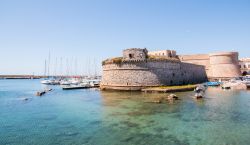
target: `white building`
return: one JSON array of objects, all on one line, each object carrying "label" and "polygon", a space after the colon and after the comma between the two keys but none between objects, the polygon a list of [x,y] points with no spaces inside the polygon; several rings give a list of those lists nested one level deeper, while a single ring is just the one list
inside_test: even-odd
[{"label": "white building", "polygon": [[148,52],[148,55],[160,56],[171,57],[169,58],[173,57],[176,57],[176,51],[172,50],[161,50],[159,51],[152,51]]},{"label": "white building", "polygon": [[239,64],[241,69],[241,72],[244,74],[250,74],[250,58],[244,58],[239,60]]}]

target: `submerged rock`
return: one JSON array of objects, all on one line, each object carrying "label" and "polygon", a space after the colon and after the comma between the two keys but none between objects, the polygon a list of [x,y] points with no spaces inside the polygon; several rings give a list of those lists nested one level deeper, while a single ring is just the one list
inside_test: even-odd
[{"label": "submerged rock", "polygon": [[26,98],[21,98],[22,101],[27,101],[31,98],[24,97]]},{"label": "submerged rock", "polygon": [[66,133],[65,134],[65,135],[70,136],[75,136],[79,134],[78,132],[68,132]]}]

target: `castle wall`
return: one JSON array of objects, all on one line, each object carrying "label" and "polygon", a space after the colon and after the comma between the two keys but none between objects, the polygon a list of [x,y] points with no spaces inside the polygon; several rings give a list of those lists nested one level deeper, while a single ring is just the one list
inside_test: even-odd
[{"label": "castle wall", "polygon": [[210,61],[210,65],[211,73],[213,78],[230,78],[237,77],[241,76],[240,68],[238,58],[238,53],[236,52],[228,52],[224,53],[213,53],[209,55]]},{"label": "castle wall", "polygon": [[172,57],[176,57],[176,51],[172,50],[161,50],[159,51],[152,51],[148,52],[148,55],[161,56]]},{"label": "castle wall", "polygon": [[224,52],[220,53],[203,54],[191,55],[180,55],[179,58],[182,62],[190,63],[194,64],[201,65],[205,66],[206,70],[206,73],[209,79],[213,80],[216,79],[228,79],[240,76],[241,74],[239,66],[238,55],[238,53],[236,52]]},{"label": "castle wall", "polygon": [[208,77],[211,77],[210,64],[210,59],[208,54],[197,54],[195,55],[182,55],[178,56],[181,61],[184,62],[193,64],[205,66],[206,72]]},{"label": "castle wall", "polygon": [[169,85],[179,85],[199,83],[203,82],[207,79],[204,67],[202,66],[191,64],[178,62],[164,61],[142,61],[140,62],[131,62],[119,64],[107,64],[103,66],[103,74],[101,84],[101,89],[108,89],[131,90],[138,90],[144,87],[154,86]]}]

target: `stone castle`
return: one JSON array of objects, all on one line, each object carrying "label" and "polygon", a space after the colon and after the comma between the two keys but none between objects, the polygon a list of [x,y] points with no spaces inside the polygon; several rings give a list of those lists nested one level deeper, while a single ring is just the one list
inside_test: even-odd
[{"label": "stone castle", "polygon": [[232,78],[241,76],[240,66],[239,65],[238,52],[222,52],[218,53],[205,54],[189,55],[180,55],[179,57],[180,61],[188,63],[190,63],[205,66],[207,76],[209,79],[210,80],[228,80]]},{"label": "stone castle", "polygon": [[134,48],[123,50],[123,57],[112,58],[107,60],[103,61],[103,72],[101,84],[101,89],[128,90],[139,90],[145,87],[159,86],[180,85],[201,83],[206,81],[209,79],[213,80],[224,79],[229,79],[235,77],[237,77],[241,75],[238,63],[238,52],[211,53],[213,54],[186,55],[177,55],[176,51],[170,50],[166,50],[150,52],[146,49]]},{"label": "stone castle", "polygon": [[206,74],[204,66],[182,62],[179,60],[174,51],[166,51],[163,56],[149,55],[147,49],[130,48],[123,51],[123,57],[114,58],[103,61],[103,72],[101,84],[102,89],[130,90],[139,90],[145,87],[157,86],[168,85],[179,85],[199,83],[203,82],[207,80]]}]

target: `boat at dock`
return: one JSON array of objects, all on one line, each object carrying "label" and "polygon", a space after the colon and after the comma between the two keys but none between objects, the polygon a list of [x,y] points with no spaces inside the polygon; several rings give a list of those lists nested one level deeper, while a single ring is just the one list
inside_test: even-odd
[{"label": "boat at dock", "polygon": [[47,80],[43,80],[42,79],[41,84],[50,85],[51,84],[51,80],[45,79]]},{"label": "boat at dock", "polygon": [[203,98],[204,95],[206,90],[206,86],[202,85],[198,85],[194,90],[195,94],[194,97],[195,99],[199,99]]},{"label": "boat at dock", "polygon": [[244,82],[247,86],[247,88],[250,88],[250,77],[247,77],[243,79],[243,84]]},{"label": "boat at dock", "polygon": [[214,87],[219,86],[223,83],[219,82],[208,82],[204,84],[207,86],[216,86]]},{"label": "boat at dock", "polygon": [[221,86],[221,88],[226,90],[228,89],[232,89],[243,90],[247,89],[247,85],[248,83],[249,85],[250,81],[247,80],[241,77],[236,77],[238,78],[234,78],[228,81],[229,82],[224,82]]},{"label": "boat at dock", "polygon": [[93,87],[99,87],[100,86],[100,82],[102,81],[99,80],[88,80],[88,81],[92,88]]},{"label": "boat at dock", "polygon": [[50,85],[59,85],[60,83],[60,81],[55,79],[48,79],[41,81],[41,84]]},{"label": "boat at dock", "polygon": [[68,90],[81,89],[85,89],[90,88],[92,87],[88,84],[80,83],[82,84],[74,85],[75,84],[67,85],[61,85],[62,89],[64,90]]}]

